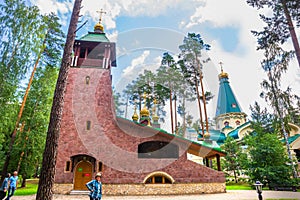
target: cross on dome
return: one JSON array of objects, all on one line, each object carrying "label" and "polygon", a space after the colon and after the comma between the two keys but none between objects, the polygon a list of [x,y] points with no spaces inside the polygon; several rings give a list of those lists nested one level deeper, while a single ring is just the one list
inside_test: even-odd
[{"label": "cross on dome", "polygon": [[100,11],[96,11],[98,14],[99,12],[100,17],[99,15],[99,23],[101,23],[102,19],[102,14],[106,14],[105,10],[104,12],[102,8],[101,7]]},{"label": "cross on dome", "polygon": [[220,60],[219,64],[221,67],[221,72],[223,72],[223,64],[225,64],[221,61]]},{"label": "cross on dome", "polygon": [[99,19],[98,23],[94,26],[94,32],[98,33],[102,33],[104,32],[104,28],[101,22],[102,22],[102,15],[107,13],[101,9],[100,11],[96,11],[98,14],[99,12]]},{"label": "cross on dome", "polygon": [[219,64],[221,67],[221,73],[219,74],[219,78],[228,78],[228,74],[223,71],[223,65],[224,63],[220,61]]}]

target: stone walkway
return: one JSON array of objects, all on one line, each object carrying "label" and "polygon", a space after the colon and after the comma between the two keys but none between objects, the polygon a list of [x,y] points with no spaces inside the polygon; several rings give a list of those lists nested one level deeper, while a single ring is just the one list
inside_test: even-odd
[{"label": "stone walkway", "polygon": [[[256,191],[252,190],[230,190],[226,192],[228,193],[214,194],[188,195],[166,196],[103,196],[102,200],[257,200],[258,198]],[[264,199],[278,199],[282,198],[289,199],[300,199],[300,192],[273,191],[263,191],[262,195]],[[89,200],[88,195],[55,195],[53,200]],[[15,196],[10,199],[14,200],[35,200],[35,194],[30,196]]]}]

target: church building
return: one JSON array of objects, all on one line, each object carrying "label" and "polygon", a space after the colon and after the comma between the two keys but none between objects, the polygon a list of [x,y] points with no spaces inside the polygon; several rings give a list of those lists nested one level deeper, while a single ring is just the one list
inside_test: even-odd
[{"label": "church building", "polygon": [[[76,40],[74,44],[74,55],[72,59],[72,65],[69,71],[64,99],[64,104],[56,167],[54,193],[78,193],[87,191],[85,184],[92,179],[98,171],[102,173],[103,193],[109,195],[131,195],[182,194],[219,193],[226,192],[225,183],[225,176],[221,169],[220,160],[225,154],[220,148],[204,142],[200,143],[169,133],[155,126],[155,122],[151,122],[147,108],[141,110],[140,119],[136,113],[132,120],[116,117],[112,89],[111,67],[117,67],[115,44],[109,41],[104,32],[100,17],[99,23],[95,24],[94,31]],[[201,157],[206,161],[214,159],[217,164],[217,170],[194,162],[187,159],[187,153]],[[242,114],[240,121],[244,123]]]},{"label": "church building", "polygon": [[[232,137],[239,141],[243,140],[244,136],[245,136],[253,132],[253,128],[252,130],[251,127],[250,121],[247,120],[247,115],[243,112],[231,87],[229,83],[229,77],[228,73],[225,73],[222,67],[219,77],[219,87],[217,103],[215,118],[215,128],[211,127],[209,131],[210,139],[218,146],[223,144],[227,137]],[[288,142],[289,142],[292,153],[297,159],[299,168],[300,170],[300,127],[294,124],[289,123],[289,127],[290,126]],[[199,134],[194,129],[190,128],[187,131],[187,137],[192,140],[195,141],[199,140]],[[202,138],[200,135],[200,139]],[[285,145],[285,143],[282,144]]]}]

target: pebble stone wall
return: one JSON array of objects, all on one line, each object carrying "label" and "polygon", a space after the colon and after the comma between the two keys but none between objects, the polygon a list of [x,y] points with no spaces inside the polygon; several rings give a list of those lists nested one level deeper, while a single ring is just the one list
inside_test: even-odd
[{"label": "pebble stone wall", "polygon": [[[222,193],[226,192],[226,188],[225,183],[186,183],[182,184],[103,184],[103,194],[106,195],[170,195],[191,194],[218,193]],[[67,194],[71,193],[73,186],[72,184],[55,184],[54,188],[54,192],[58,194]]]}]

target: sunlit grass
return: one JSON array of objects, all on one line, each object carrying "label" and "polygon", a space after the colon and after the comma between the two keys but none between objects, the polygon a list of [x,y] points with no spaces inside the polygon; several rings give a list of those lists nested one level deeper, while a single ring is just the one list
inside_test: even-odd
[{"label": "sunlit grass", "polygon": [[253,190],[249,184],[245,183],[226,183],[226,190]]},{"label": "sunlit grass", "polygon": [[[38,179],[30,179],[26,180],[27,184],[26,182],[26,187],[24,188],[18,187],[18,188],[15,193],[16,196],[31,195],[35,194],[37,193],[38,183]],[[21,184],[20,182],[18,186],[21,186]]]}]

